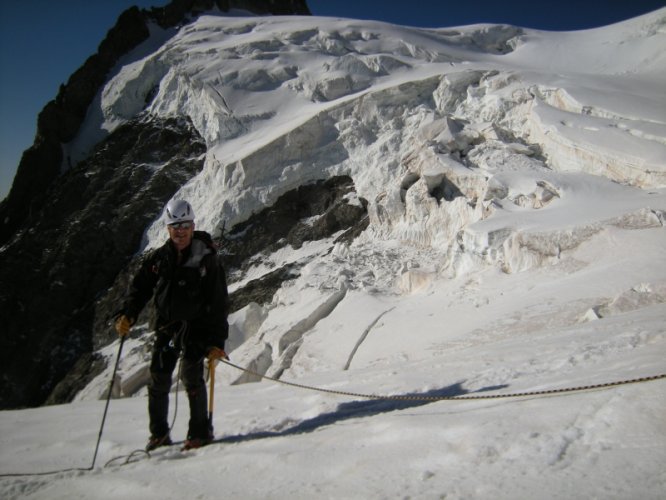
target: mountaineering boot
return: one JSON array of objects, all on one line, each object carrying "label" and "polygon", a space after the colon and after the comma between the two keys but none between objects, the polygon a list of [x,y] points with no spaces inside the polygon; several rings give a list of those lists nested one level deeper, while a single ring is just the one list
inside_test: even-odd
[{"label": "mountaineering boot", "polygon": [[188,437],[185,442],[182,448],[183,451],[187,450],[196,449],[205,446],[209,444],[213,441],[214,437],[213,433],[209,430],[207,437],[203,438],[196,438]]},{"label": "mountaineering boot", "polygon": [[182,447],[182,451],[195,449],[200,448],[209,444],[212,442],[212,438],[195,438],[191,439],[187,439]]},{"label": "mountaineering boot", "polygon": [[145,451],[151,451],[159,447],[164,446],[168,446],[173,444],[169,434],[162,436],[151,436],[146,446]]}]

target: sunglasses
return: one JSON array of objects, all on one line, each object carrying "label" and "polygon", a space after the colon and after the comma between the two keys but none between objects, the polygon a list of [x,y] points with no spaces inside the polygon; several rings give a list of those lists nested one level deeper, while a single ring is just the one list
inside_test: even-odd
[{"label": "sunglasses", "polygon": [[188,221],[189,222],[184,222],[169,224],[169,227],[173,229],[189,229],[193,227],[193,223]]}]

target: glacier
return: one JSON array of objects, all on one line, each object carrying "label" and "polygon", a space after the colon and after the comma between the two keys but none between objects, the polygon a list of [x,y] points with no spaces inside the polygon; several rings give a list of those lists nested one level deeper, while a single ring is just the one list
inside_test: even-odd
[{"label": "glacier", "polygon": [[[187,117],[207,144],[203,169],[174,195],[193,203],[198,227],[221,239],[232,228],[294,188],[338,175],[350,176],[357,191],[347,202],[368,201],[369,227],[351,243],[329,238],[262,256],[230,282],[230,291],[285,264],[298,265],[299,276],[284,282],[269,304],[251,304],[231,315],[228,351],[234,363],[272,377],[333,389],[384,394],[482,394],[568,387],[663,374],[666,333],[666,8],[601,29],[556,33],[493,24],[423,30],[377,22],[315,17],[224,16],[212,11],[169,33],[153,26],[153,38],[120,63],[97,97],[77,138],[66,147],[73,158],[84,158],[99,139],[132,119]],[[280,386],[220,364],[216,373],[220,441],[188,457],[174,450],[124,468],[43,479],[1,479],[2,497],[59,498],[77,496],[169,498],[223,493],[232,498],[406,498],[661,498],[666,484],[663,380],[557,397],[399,405],[393,402],[346,401]],[[110,366],[65,406],[0,412],[1,470],[75,466],[94,435],[118,343],[100,349]],[[108,458],[144,441],[146,368],[151,331],[141,324],[125,347],[101,453]],[[147,226],[140,252],[157,246],[165,240],[164,222],[160,217]],[[183,434],[183,416],[175,423],[174,434]],[[62,453],[68,440],[78,445]],[[39,434],[45,421],[52,431]],[[66,424],[76,421],[77,435]]]}]

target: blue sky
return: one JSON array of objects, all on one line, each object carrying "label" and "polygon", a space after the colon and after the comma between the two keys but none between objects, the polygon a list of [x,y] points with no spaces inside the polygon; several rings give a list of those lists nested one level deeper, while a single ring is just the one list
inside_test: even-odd
[{"label": "blue sky", "polygon": [[[169,0],[1,0],[0,5],[0,199],[7,195],[22,153],[34,140],[37,116],[45,104],[56,96],[59,87],[97,48],[122,11],[133,5],[144,8],[166,5]],[[666,6],[666,0],[503,0],[448,1],[444,0],[393,1],[389,0],[305,0],[314,15],[380,20],[408,26],[443,27],[479,23],[506,23],[526,27],[550,30],[574,30],[607,25]]]}]

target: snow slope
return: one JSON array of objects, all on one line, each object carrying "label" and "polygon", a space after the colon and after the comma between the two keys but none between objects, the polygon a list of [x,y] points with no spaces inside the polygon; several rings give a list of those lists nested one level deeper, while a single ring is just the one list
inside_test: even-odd
[{"label": "snow slope", "polygon": [[[359,195],[369,201],[370,227],[350,245],[325,240],[266,256],[231,288],[287,263],[298,263],[301,276],[285,283],[268,306],[251,305],[233,315],[229,350],[234,363],[283,380],[348,392],[424,396],[489,395],[583,386],[664,374],[666,299],[666,9],[619,24],[583,32],[553,33],[486,25],[428,31],[373,22],[311,17],[223,17],[211,13],[173,33],[154,33],[163,44],[153,51],[143,47],[119,67],[102,92],[71,152],[81,156],[100,135],[139,115],[187,115],[208,144],[205,169],[178,193],[193,202],[200,227],[218,234],[298,185],[338,174],[351,175]],[[187,454],[174,447],[129,465],[102,467],[107,460],[141,447],[147,438],[145,383],[149,333],[143,324],[124,348],[116,394],[111,403],[95,471],[0,478],[2,498],[508,498],[663,498],[666,487],[665,379],[555,396],[455,401],[370,400],[308,391],[263,380],[225,365],[217,366],[215,420],[218,443]],[[66,406],[0,412],[0,473],[45,471],[90,465],[111,374],[110,367]],[[187,423],[185,394],[178,390],[173,438],[183,439]],[[162,220],[147,229],[144,248],[156,246],[165,238]],[[101,350],[112,364],[119,344]]]}]

